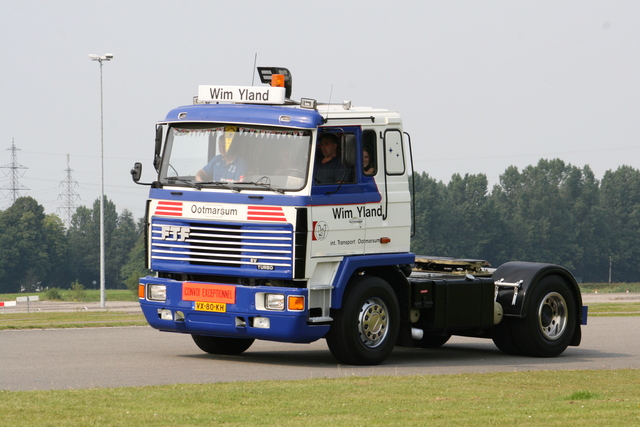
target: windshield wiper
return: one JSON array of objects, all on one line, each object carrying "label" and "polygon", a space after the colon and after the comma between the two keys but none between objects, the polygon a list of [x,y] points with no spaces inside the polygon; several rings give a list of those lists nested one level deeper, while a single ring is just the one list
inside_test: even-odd
[{"label": "windshield wiper", "polygon": [[[270,178],[266,176],[262,176],[259,180],[255,181],[245,182],[235,182],[234,185],[253,185],[257,187],[263,188],[280,194],[284,194],[284,190],[277,188],[272,187],[270,183]],[[237,187],[237,191],[241,191],[241,189]]]},{"label": "windshield wiper", "polygon": [[175,177],[166,178],[168,183],[171,184],[178,182],[188,185],[190,187],[200,190],[205,186],[209,186],[209,185],[223,188],[232,190],[236,190],[228,182],[216,181],[194,181],[190,179],[187,179]]},{"label": "windshield wiper", "polygon": [[186,184],[193,188],[198,188],[195,183],[191,180],[182,178],[172,177],[167,177],[167,182],[170,184],[174,184],[172,183],[178,182]]},{"label": "windshield wiper", "polygon": [[277,193],[284,194],[284,190],[277,188],[273,188],[270,183],[270,179],[265,176],[256,181],[246,182],[242,181],[236,182],[212,181],[193,181],[188,179],[173,177],[167,179],[169,184],[177,182],[183,183],[193,188],[200,190],[206,186],[212,186],[237,191],[242,191],[241,186],[246,186],[251,185],[269,190]]},{"label": "windshield wiper", "polygon": [[202,186],[207,186],[211,185],[217,187],[226,188],[224,189],[236,190],[229,184],[232,184],[228,182],[216,181],[197,181],[193,183],[195,188],[199,189],[199,190],[204,187]]}]

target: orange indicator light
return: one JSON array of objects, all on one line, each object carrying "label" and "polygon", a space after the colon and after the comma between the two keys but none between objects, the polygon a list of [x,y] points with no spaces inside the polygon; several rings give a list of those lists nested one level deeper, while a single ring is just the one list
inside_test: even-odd
[{"label": "orange indicator light", "polygon": [[303,311],[305,307],[305,303],[304,298],[303,296],[289,296],[288,299],[288,308],[289,310],[298,311]]},{"label": "orange indicator light", "polygon": [[143,284],[139,284],[138,294],[139,298],[145,298],[145,286]]}]

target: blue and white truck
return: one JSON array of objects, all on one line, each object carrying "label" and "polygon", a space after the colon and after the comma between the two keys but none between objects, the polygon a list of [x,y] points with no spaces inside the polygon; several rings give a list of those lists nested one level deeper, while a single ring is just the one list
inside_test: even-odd
[{"label": "blue and white truck", "polygon": [[[432,348],[443,345],[453,334],[489,338],[505,353],[550,357],[559,355],[570,345],[579,345],[587,314],[575,279],[567,269],[553,264],[509,262],[490,272],[479,261],[416,257],[410,250],[413,217],[410,180],[413,173],[409,135],[403,131],[401,116],[396,111],[352,106],[350,102],[325,104],[311,98],[291,99],[291,73],[283,67],[258,67],[262,86],[201,85],[192,105],[177,107],[156,125],[154,164],[158,177],[151,183],[146,208],[146,260],[153,274],[140,279],[139,300],[149,325],[162,331],[191,334],[198,348],[213,354],[241,354],[257,339],[305,344],[325,338],[332,354],[340,363],[370,365],[382,363],[397,345]],[[140,184],[142,165],[137,162],[131,172],[134,181]]]}]

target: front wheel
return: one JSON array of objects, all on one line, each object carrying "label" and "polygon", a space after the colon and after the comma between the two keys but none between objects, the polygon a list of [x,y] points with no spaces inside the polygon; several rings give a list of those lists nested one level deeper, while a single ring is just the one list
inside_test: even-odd
[{"label": "front wheel", "polygon": [[240,354],[247,350],[253,343],[255,339],[241,338],[218,337],[199,335],[192,335],[193,340],[200,349],[210,354],[229,355],[235,355]]},{"label": "front wheel", "polygon": [[376,365],[384,361],[391,353],[397,340],[399,329],[399,313],[398,302],[395,294],[387,282],[377,277],[365,276],[360,276],[351,282],[344,296],[342,308],[334,313],[334,320],[327,337],[327,343],[332,354],[342,363],[357,365]]},{"label": "front wheel", "polygon": [[524,355],[538,357],[554,357],[559,355],[567,348],[571,341],[577,324],[577,302],[565,280],[555,275],[551,275],[544,278],[531,290],[530,299],[525,312],[525,317],[516,321],[511,325],[513,338],[517,347]]}]

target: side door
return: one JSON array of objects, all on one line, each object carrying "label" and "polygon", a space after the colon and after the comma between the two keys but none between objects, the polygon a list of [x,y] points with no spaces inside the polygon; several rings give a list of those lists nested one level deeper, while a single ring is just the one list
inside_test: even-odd
[{"label": "side door", "polygon": [[359,161],[358,155],[360,144],[360,128],[327,128],[319,132],[316,157],[314,159],[314,177],[322,166],[324,155],[321,149],[322,138],[328,134],[334,135],[338,142],[336,155],[340,162],[339,171],[329,181],[324,173],[322,181],[314,179],[311,192],[311,215],[312,229],[311,256],[332,256],[364,254],[365,220],[362,214],[362,207],[365,203],[365,194],[362,187],[358,181],[357,165]]},{"label": "side door", "polygon": [[[410,243],[411,212],[410,195],[407,174],[405,145],[401,128],[388,127],[380,130],[375,134],[376,158],[373,162],[376,166],[375,174],[371,176],[375,184],[375,188],[368,185],[363,186],[366,192],[366,207],[365,211],[366,225],[365,239],[366,253],[404,252],[409,251]],[[367,138],[365,130],[365,142],[373,139]],[[365,184],[368,178],[365,174]]]}]

